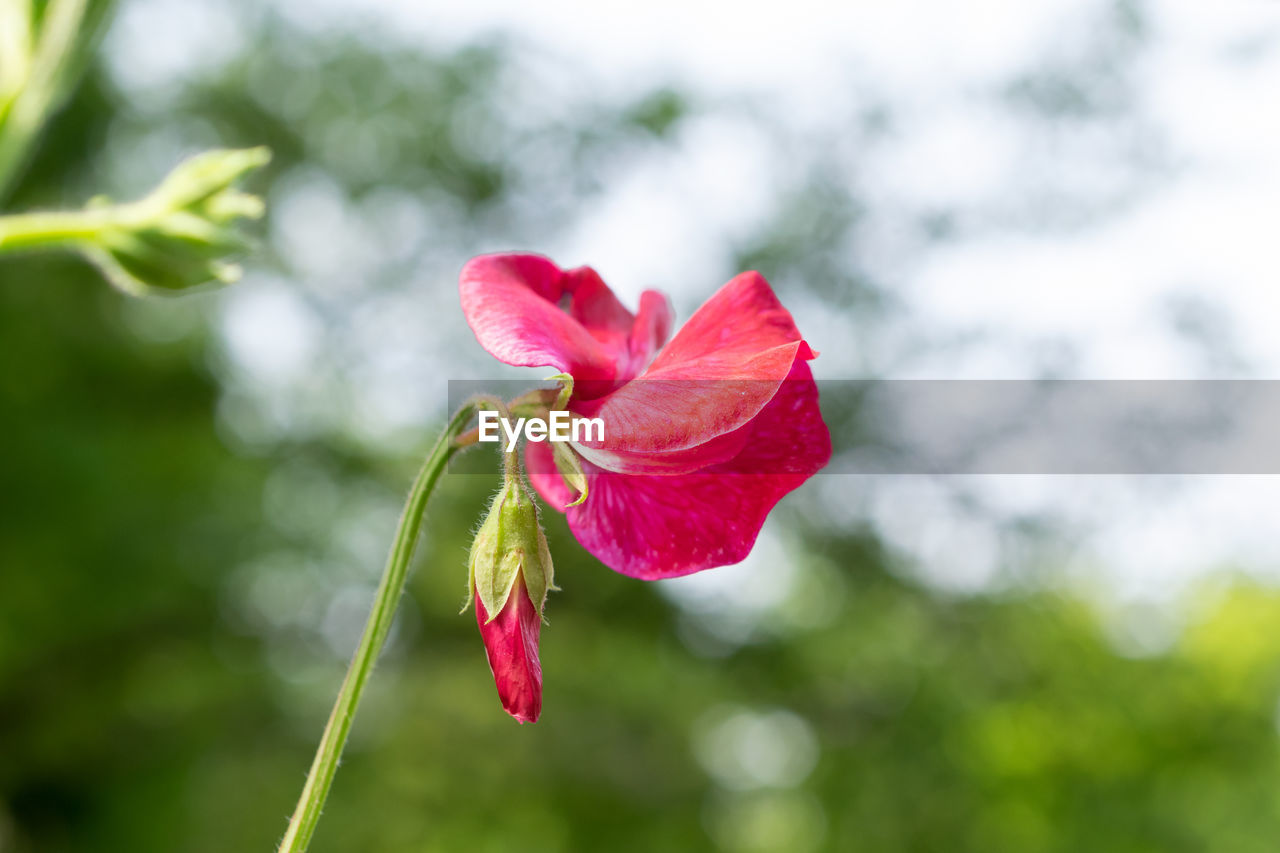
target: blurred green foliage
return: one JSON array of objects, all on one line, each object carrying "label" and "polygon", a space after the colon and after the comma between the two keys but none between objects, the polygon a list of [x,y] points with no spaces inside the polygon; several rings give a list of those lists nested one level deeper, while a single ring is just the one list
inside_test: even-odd
[{"label": "blurred green foliage", "polygon": [[[718,636],[716,618],[680,607],[653,587],[612,574],[583,552],[554,513],[547,514],[560,591],[549,599],[542,651],[546,689],[543,720],[518,727],[499,708],[472,618],[460,615],[470,532],[497,480],[495,460],[477,453],[437,493],[401,620],[365,703],[313,848],[317,851],[803,850],[1270,851],[1280,830],[1280,768],[1276,724],[1280,677],[1280,593],[1229,578],[1193,605],[1189,625],[1167,648],[1139,656],[1122,655],[1090,603],[1048,585],[957,598],[903,579],[871,531],[832,531],[809,521],[804,494],[780,508],[777,520],[796,579],[786,598],[743,639]],[[142,306],[97,284],[93,268],[68,258],[0,259],[0,852],[269,850],[283,830],[368,600],[401,496],[433,431],[424,423],[418,446],[392,452],[333,436],[302,436],[246,447],[226,424],[213,331],[219,293]],[[354,197],[387,182],[442,199],[478,229],[500,234],[545,232],[599,183],[595,164],[661,141],[679,127],[689,103],[670,89],[537,125],[502,120],[509,47],[493,46],[434,56],[321,40],[265,24],[259,40],[221,76],[186,87],[159,117],[138,113],[95,73],[56,123],[17,198],[58,203],[105,166],[105,137],[136,141],[159,128],[193,145],[270,143],[277,178],[300,166],[324,170]],[[800,232],[741,249],[784,274],[834,281],[834,260],[794,252]],[[464,120],[497,135],[502,145],[470,148],[451,129]],[[854,222],[857,206],[829,196],[818,201]],[[531,209],[518,200],[545,188],[547,204]]]}]

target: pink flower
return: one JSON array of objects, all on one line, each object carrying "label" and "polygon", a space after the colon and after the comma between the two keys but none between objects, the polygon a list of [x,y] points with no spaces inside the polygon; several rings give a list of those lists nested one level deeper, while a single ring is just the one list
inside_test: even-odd
[{"label": "pink flower", "polygon": [[525,452],[530,481],[551,506],[566,513],[570,529],[587,550],[615,571],[643,579],[673,577],[740,561],[748,555],[773,505],[829,462],[830,436],[818,407],[818,394],[807,361],[815,357],[765,279],[755,271],[740,274],[720,288],[672,338],[673,313],[664,295],[646,290],[635,315],[624,307],[591,267],[562,270],[545,257],[528,254],[497,254],[474,258],[461,271],[460,292],[463,311],[480,344],[499,360],[512,365],[550,367],[574,377],[574,391],[567,407],[575,414],[604,420],[605,441],[574,443],[588,486],[586,501],[571,507],[576,495],[556,470],[550,442],[528,442]]}]

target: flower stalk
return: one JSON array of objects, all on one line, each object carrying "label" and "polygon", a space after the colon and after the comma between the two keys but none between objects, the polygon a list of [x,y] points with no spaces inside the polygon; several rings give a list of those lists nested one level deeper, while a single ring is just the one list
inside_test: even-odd
[{"label": "flower stalk", "polygon": [[299,800],[285,835],[278,848],[278,853],[301,853],[307,849],[317,824],[364,690],[391,628],[398,602],[402,595],[428,500],[447,463],[463,446],[457,441],[474,411],[474,405],[466,405],[453,416],[428,456],[412,487],[399,523],[386,567],[377,590],[371,612],[325,728]]}]

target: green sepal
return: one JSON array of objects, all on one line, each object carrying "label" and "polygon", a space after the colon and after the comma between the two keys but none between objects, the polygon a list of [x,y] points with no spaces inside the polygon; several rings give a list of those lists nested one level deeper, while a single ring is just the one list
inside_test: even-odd
[{"label": "green sepal", "polygon": [[517,582],[523,583],[531,600],[540,616],[549,589],[554,588],[552,563],[548,547],[538,519],[537,506],[532,496],[520,482],[512,480],[506,483],[496,497],[473,542],[469,560],[471,587],[482,604],[491,622],[505,607]]},{"label": "green sepal", "polygon": [[231,185],[247,173],[267,164],[271,158],[270,150],[262,146],[245,149],[215,149],[197,154],[180,163],[158,186],[151,197],[158,205],[171,210],[194,207],[206,217],[221,225],[241,216],[260,218],[263,210],[260,201],[231,189]]},{"label": "green sepal", "polygon": [[[505,485],[503,491],[494,497],[482,523],[476,533],[471,546],[468,559],[468,579],[467,598],[460,612],[464,612],[471,603],[473,596],[479,591],[477,565],[492,565],[498,558],[498,536],[499,514],[495,509],[506,493]],[[486,605],[487,612],[491,613],[496,612]],[[481,595],[481,600],[486,601],[485,597]]]},{"label": "green sepal", "polygon": [[566,373],[562,373],[547,378],[547,381],[557,381],[561,383],[561,387],[553,408],[556,410],[566,410],[568,403],[572,396],[574,388],[574,381],[573,377]]},{"label": "green sepal", "polygon": [[580,458],[565,442],[551,442],[553,457],[557,470],[567,485],[577,493],[576,499],[565,508],[579,505],[585,502],[588,494],[588,481],[583,470]]},{"label": "green sepal", "polygon": [[[565,507],[577,506],[585,502],[588,492],[588,484],[579,459],[575,453],[566,445],[560,442],[551,442],[556,468],[569,487],[577,493],[576,499]],[[558,411],[567,411],[568,403],[572,396],[575,384],[572,376],[566,373],[561,373],[547,378],[547,381],[556,381],[562,384],[552,409]]]}]

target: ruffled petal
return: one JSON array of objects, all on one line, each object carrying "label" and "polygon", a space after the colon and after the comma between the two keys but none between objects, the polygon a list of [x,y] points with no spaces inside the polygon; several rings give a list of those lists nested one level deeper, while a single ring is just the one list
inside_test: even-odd
[{"label": "ruffled petal", "polygon": [[[683,326],[646,372],[646,377],[669,379],[737,378],[764,379],[752,366],[755,360],[770,349],[802,340],[792,317],[779,302],[770,285],[759,272],[749,271],[735,276],[701,306]],[[780,380],[788,375],[785,369],[775,377]]]},{"label": "ruffled petal", "polygon": [[568,524],[580,543],[609,567],[621,573],[643,579],[673,577],[740,561],[748,555],[770,510],[785,495],[827,464],[831,453],[830,435],[819,410],[817,388],[805,360],[798,357],[776,395],[748,426],[750,432],[742,451],[730,460],[693,473],[670,476],[618,474],[585,462],[590,488],[585,504],[567,509]]},{"label": "ruffled petal", "polygon": [[538,653],[538,646],[541,620],[527,592],[523,579],[518,579],[498,617],[490,621],[478,595],[473,592],[477,620],[500,699],[505,710],[519,722],[535,722],[541,713],[542,677]]},{"label": "ruffled petal", "polygon": [[771,401],[796,361],[814,357],[800,335],[789,312],[781,306],[766,280],[756,272],[737,275],[706,302],[689,320],[640,376],[598,399],[575,401],[574,410],[585,417],[601,417],[605,423],[605,440],[589,444],[588,448],[620,454],[671,452],[690,449],[742,428]]},{"label": "ruffled petal", "polygon": [[594,270],[586,266],[563,271],[547,258],[538,255],[513,253],[481,256],[468,261],[460,275],[460,295],[464,314],[478,341],[491,354],[503,362],[519,366],[546,366],[571,374],[580,385],[579,399],[601,395],[638,374],[666,341],[672,325],[672,312],[665,296],[651,290],[643,293],[638,316],[627,310]]},{"label": "ruffled petal", "polygon": [[635,318],[620,302],[594,269],[587,267],[580,267],[564,271],[560,293],[552,300],[558,302],[561,308],[585,328],[612,353],[619,354],[628,351],[630,337]]},{"label": "ruffled petal", "polygon": [[[496,358],[506,363],[519,366],[548,366],[586,380],[613,381],[620,352],[610,350],[608,328],[601,330],[605,343],[596,338],[580,320],[562,310],[559,303],[564,293],[565,274],[549,260],[538,255],[505,254],[476,257],[467,263],[460,275],[460,295],[464,314],[479,343]],[[608,310],[597,306],[591,313],[592,318],[608,315]],[[597,295],[592,304],[602,302]]]}]

